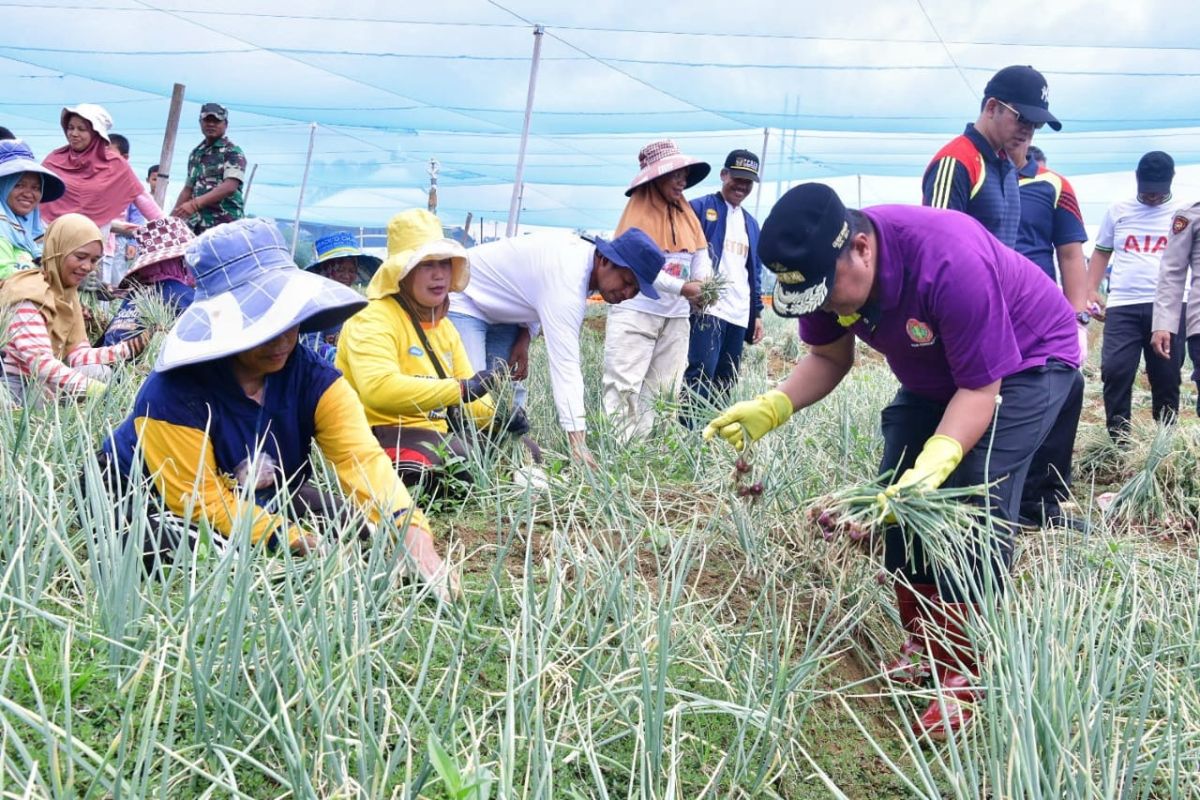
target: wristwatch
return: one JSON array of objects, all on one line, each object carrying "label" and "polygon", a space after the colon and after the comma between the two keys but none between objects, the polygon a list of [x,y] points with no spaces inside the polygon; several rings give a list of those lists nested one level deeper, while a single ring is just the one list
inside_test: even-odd
[{"label": "wristwatch", "polygon": [[1087,310],[1076,312],[1075,317],[1079,324],[1084,326],[1088,325],[1092,318],[1090,313]]}]

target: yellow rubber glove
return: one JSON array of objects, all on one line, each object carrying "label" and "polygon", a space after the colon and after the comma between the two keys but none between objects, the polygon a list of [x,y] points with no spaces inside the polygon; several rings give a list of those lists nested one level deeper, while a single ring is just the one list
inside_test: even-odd
[{"label": "yellow rubber glove", "polygon": [[704,439],[709,440],[718,435],[740,451],[789,419],[793,412],[792,402],[786,394],[779,390],[772,390],[752,400],[739,402],[724,411],[707,425],[703,433]]},{"label": "yellow rubber glove", "polygon": [[960,442],[948,436],[937,434],[928,439],[914,463],[913,467],[902,473],[898,480],[876,497],[884,513],[885,522],[895,522],[895,518],[890,509],[890,501],[904,489],[915,487],[920,491],[929,491],[939,488],[963,459],[963,452]]}]

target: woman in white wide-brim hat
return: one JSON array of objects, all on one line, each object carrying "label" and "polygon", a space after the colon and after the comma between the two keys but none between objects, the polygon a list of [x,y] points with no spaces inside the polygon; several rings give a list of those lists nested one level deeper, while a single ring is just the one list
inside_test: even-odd
[{"label": "woman in white wide-brim hat", "polygon": [[523,436],[529,426],[520,408],[501,424],[493,427],[494,405],[489,393],[496,377],[491,370],[474,372],[459,334],[447,316],[450,292],[465,290],[470,277],[466,250],[456,241],[445,238],[439,218],[424,209],[414,209],[395,215],[388,225],[388,256],[367,286],[368,307],[344,324],[340,337],[336,364],[359,394],[376,437],[393,458],[402,476],[409,485],[422,481],[442,489],[447,454],[464,457],[471,430],[492,428]]},{"label": "woman in white wide-brim hat", "polygon": [[641,294],[610,309],[606,325],[604,374],[602,380],[604,408],[610,419],[626,421],[619,433],[626,440],[647,436],[653,424],[655,400],[661,395],[676,396],[687,361],[692,305],[699,299],[701,282],[712,274],[712,265],[703,231],[683,192],[702,181],[712,169],[708,163],[681,153],[673,141],[663,140],[650,143],[639,152],[639,170],[625,194],[630,197],[614,233],[618,236],[632,227],[645,231],[662,250],[666,261],[654,285],[660,296],[656,300]]},{"label": "woman in white wide-brim hat", "polygon": [[[322,542],[321,528],[333,525],[341,532],[360,527],[353,521],[362,513],[378,532],[393,521],[404,534],[404,543],[418,571],[445,599],[457,592],[457,580],[438,555],[424,514],[416,507],[369,428],[359,399],[337,370],[297,343],[300,332],[323,329],[347,318],[366,304],[357,292],[296,267],[276,227],[259,219],[246,219],[214,227],[189,244],[186,257],[196,277],[195,302],[183,312],[165,339],[154,371],[140,388],[129,416],[104,443],[100,457],[112,490],[124,496],[124,483],[147,476],[171,513],[193,525],[201,520],[226,537],[248,525],[253,543],[289,547],[295,554],[308,554]],[[339,496],[319,492],[308,482],[314,473],[309,454],[314,442],[331,465],[349,505]],[[148,567],[171,558],[169,534],[155,530],[145,552]]]}]

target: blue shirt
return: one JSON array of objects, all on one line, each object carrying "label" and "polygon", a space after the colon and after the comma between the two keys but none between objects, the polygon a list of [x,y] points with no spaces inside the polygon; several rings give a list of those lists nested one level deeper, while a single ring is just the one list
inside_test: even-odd
[{"label": "blue shirt", "polygon": [[936,155],[926,170],[923,181],[923,205],[964,212],[974,218],[1006,246],[1016,247],[1021,212],[1020,207],[1021,199],[1016,172],[1012,163],[1002,151],[997,152],[975,128],[973,124],[968,124],[963,134],[950,141]]},{"label": "blue shirt", "polygon": [[[247,397],[235,378],[228,357],[164,372],[153,371],[140,388],[130,413],[103,446],[115,459],[123,475],[130,476],[138,436],[134,421],[140,418],[207,432],[219,472],[232,476],[240,464],[252,456],[257,445],[274,460],[293,487],[311,476],[310,452],[314,436],[317,405],[323,394],[342,375],[305,347],[296,347],[281,371],[266,376],[262,406]],[[275,494],[275,487],[259,492],[265,496]]]},{"label": "blue shirt", "polygon": [[977,389],[1015,373],[1042,365],[1053,358],[1078,367],[1080,355],[1073,309],[1057,286],[1032,262],[999,242],[971,217],[943,210],[887,204],[862,210],[874,225],[877,239],[876,280],[879,302],[864,316],[841,320],[831,313],[818,311],[800,318],[800,339],[811,345],[829,344],[852,332],[883,356],[904,388],[936,402],[948,402],[958,388]]},{"label": "blue shirt", "polygon": [[1075,242],[1086,242],[1087,236],[1074,191],[1067,179],[1030,159],[1018,172],[1021,202],[1019,228],[1016,249],[1039,266],[1052,279],[1056,279],[1055,262],[1055,249],[1059,246]]}]

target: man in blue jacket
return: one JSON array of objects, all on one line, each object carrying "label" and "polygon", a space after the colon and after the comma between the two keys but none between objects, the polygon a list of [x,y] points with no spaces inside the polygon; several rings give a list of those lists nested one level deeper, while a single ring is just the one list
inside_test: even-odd
[{"label": "man in blue jacket", "polygon": [[759,180],[759,158],[749,150],[733,150],[727,157],[720,175],[722,184],[720,191],[691,201],[713,255],[715,271],[726,279],[719,301],[692,317],[688,360],[685,382],[690,392],[706,400],[725,391],[736,378],[744,343],[758,343],[763,336],[762,303],[760,292],[760,262],[758,254],[759,223],[741,206]]}]

